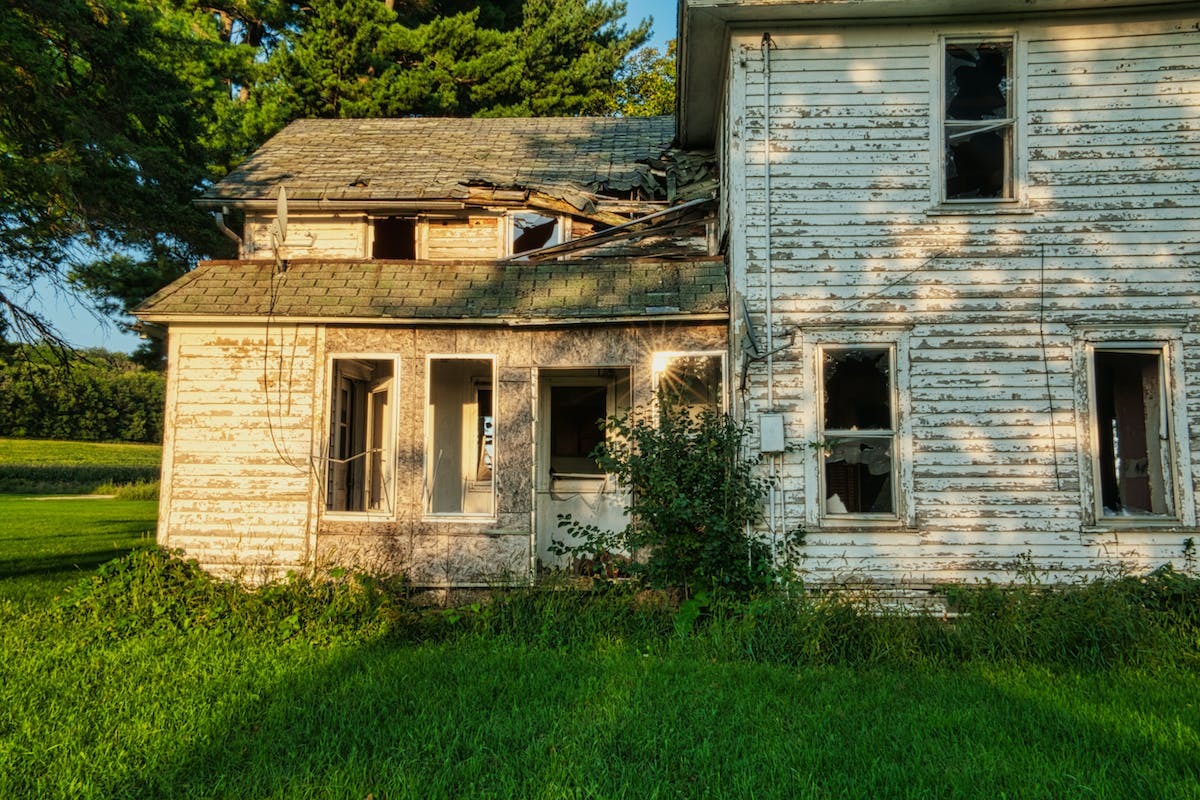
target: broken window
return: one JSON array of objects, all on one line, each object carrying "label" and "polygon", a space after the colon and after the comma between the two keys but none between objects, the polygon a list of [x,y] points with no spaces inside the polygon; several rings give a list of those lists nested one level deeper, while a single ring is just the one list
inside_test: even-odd
[{"label": "broken window", "polygon": [[705,409],[721,411],[723,407],[723,356],[719,354],[674,354],[658,353],[654,359],[654,378],[658,402],[665,406],[686,409],[694,415]]},{"label": "broken window", "polygon": [[821,376],[823,391],[820,438],[823,468],[824,513],[828,515],[849,514],[896,514],[894,497],[896,436],[893,349],[882,347],[824,347],[821,352]]},{"label": "broken window", "polygon": [[493,363],[490,359],[470,358],[434,358],[429,361],[428,384],[426,471],[426,511],[433,514],[491,515],[494,507],[495,431],[493,388]]},{"label": "broken window", "polygon": [[373,234],[372,259],[416,260],[416,220],[412,218],[398,217],[381,217],[373,220]]},{"label": "broken window", "polygon": [[326,494],[326,509],[330,511],[365,511],[390,510],[392,461],[391,453],[394,364],[391,360],[350,358],[335,358],[332,363],[330,430]]},{"label": "broken window", "polygon": [[561,243],[559,217],[545,215],[535,212],[528,211],[510,214],[511,228],[510,253],[514,255]]},{"label": "broken window", "polygon": [[1167,515],[1173,513],[1170,488],[1169,443],[1169,419],[1164,396],[1163,350],[1159,349],[1114,349],[1094,350],[1095,419],[1098,435],[1097,480],[1103,514],[1107,516],[1128,515]]},{"label": "broken window", "polygon": [[1014,118],[1013,39],[979,41],[947,40],[944,51],[944,115],[942,128],[944,144],[944,199],[949,200],[1004,200],[1014,198]]}]

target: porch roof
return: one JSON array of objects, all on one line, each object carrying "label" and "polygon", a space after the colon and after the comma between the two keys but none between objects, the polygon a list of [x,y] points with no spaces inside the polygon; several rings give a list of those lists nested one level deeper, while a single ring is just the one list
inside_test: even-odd
[{"label": "porch roof", "polygon": [[149,298],[133,312],[146,322],[174,322],[220,318],[270,318],[275,319],[434,323],[554,324],[571,321],[596,322],[618,319],[712,317],[721,315],[729,308],[724,260],[718,256],[676,261],[660,259],[600,260],[538,263],[290,260],[283,270],[267,260],[207,262]]}]

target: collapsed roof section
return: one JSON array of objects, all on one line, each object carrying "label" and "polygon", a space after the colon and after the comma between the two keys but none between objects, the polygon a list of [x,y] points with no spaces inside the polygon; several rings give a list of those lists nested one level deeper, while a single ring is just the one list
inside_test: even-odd
[{"label": "collapsed roof section", "polygon": [[282,185],[292,206],[322,208],[381,207],[391,204],[410,206],[454,201],[463,207],[521,205],[577,214],[610,226],[681,201],[712,195],[717,183],[716,163],[711,153],[673,150],[674,117],[640,118],[502,118],[305,119],[291,123],[201,197],[197,204],[208,207],[265,207],[274,202]]}]

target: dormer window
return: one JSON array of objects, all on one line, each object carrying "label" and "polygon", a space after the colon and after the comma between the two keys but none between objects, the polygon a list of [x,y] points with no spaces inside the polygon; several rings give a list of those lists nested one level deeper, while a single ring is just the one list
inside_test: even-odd
[{"label": "dormer window", "polygon": [[509,254],[515,255],[536,250],[563,242],[561,219],[556,216],[551,216],[532,211],[513,212],[508,216],[509,224]]},{"label": "dormer window", "polygon": [[392,216],[372,219],[373,237],[371,252],[372,258],[377,259],[415,260],[417,256],[416,251],[416,219]]}]

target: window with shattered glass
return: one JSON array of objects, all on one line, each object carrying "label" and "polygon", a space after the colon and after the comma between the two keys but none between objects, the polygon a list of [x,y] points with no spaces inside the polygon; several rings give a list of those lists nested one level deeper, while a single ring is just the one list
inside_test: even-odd
[{"label": "window with shattered glass", "polygon": [[894,396],[894,350],[889,347],[824,347],[821,354],[822,403],[821,416],[821,454],[825,515],[864,514],[893,515],[897,513],[894,488],[896,476],[896,420]]},{"label": "window with shattered glass", "polygon": [[545,215],[535,212],[527,211],[514,213],[510,216],[511,224],[511,254],[515,255],[532,251],[560,243],[562,239],[560,235],[560,221],[558,217]]},{"label": "window with shattered glass", "polygon": [[979,201],[1014,199],[1014,131],[1015,127],[1013,61],[1013,39],[1006,39],[978,41],[947,40],[944,52],[944,104],[943,113],[944,199],[948,201]]}]

